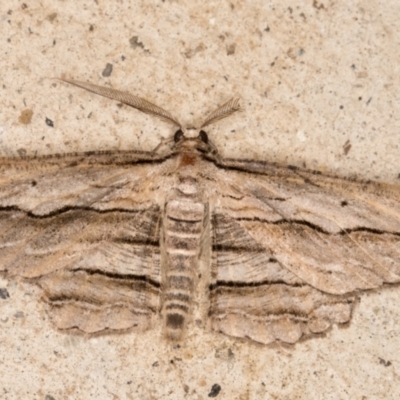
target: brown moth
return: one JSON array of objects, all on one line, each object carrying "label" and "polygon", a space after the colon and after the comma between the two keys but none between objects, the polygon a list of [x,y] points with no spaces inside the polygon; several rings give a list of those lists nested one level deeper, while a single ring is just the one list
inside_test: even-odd
[{"label": "brown moth", "polygon": [[198,319],[214,331],[267,344],[276,341],[294,343],[301,338],[323,333],[334,324],[348,323],[359,292],[400,281],[400,193],[399,186],[343,179],[308,170],[259,161],[222,159],[202,128],[239,110],[239,100],[232,99],[212,113],[193,137],[171,114],[147,101],[125,92],[76,81],[66,81],[87,90],[114,99],[147,113],[158,116],[177,126],[175,134],[151,152],[131,151],[107,151],[7,159],[0,160],[0,269],[7,277],[20,277],[39,286],[47,303],[51,320],[60,330],[93,333],[127,330],[146,331],[161,320],[167,339],[181,340],[187,325]]}]

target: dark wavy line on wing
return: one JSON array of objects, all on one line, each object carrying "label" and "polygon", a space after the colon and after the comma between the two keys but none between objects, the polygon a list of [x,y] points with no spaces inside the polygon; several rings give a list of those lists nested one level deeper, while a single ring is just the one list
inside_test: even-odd
[{"label": "dark wavy line on wing", "polygon": [[262,281],[254,282],[232,281],[217,281],[209,286],[209,290],[212,291],[216,290],[219,288],[251,288],[264,286],[279,285],[283,285],[293,287],[298,287],[309,286],[311,285],[296,283],[290,284],[285,281],[281,280],[271,280],[267,279]]},{"label": "dark wavy line on wing", "polygon": [[[311,286],[307,284],[295,283],[291,284],[285,281],[279,280],[265,280],[257,282],[230,281],[223,281],[221,280],[209,285],[209,290],[212,291],[218,290],[220,288],[251,288],[264,286],[279,285],[284,285],[290,287],[298,287]],[[389,288],[400,288],[400,282],[394,283],[383,282],[381,286],[376,288],[366,289],[370,292],[375,291],[377,292],[380,291],[382,287]],[[345,293],[346,294],[333,295],[335,294],[329,294],[329,295],[338,297],[349,296],[356,294],[360,294],[359,289],[354,291]],[[315,288],[312,288],[319,291],[325,293],[327,293],[323,291]]]},{"label": "dark wavy line on wing", "polygon": [[301,225],[306,226],[323,234],[330,235],[346,235],[355,232],[366,232],[376,234],[378,235],[383,234],[391,234],[395,236],[400,236],[400,232],[380,230],[371,228],[363,227],[357,227],[349,229],[344,229],[336,233],[330,233],[323,229],[319,226],[312,223],[304,220],[288,219],[282,219],[278,221],[272,221],[259,218],[232,218],[236,221],[255,221],[260,222],[271,225],[281,225],[286,223],[296,225]]},{"label": "dark wavy line on wing", "polygon": [[161,287],[160,283],[157,282],[145,275],[125,274],[121,274],[108,272],[98,269],[87,269],[77,268],[79,269],[74,269],[68,270],[74,272],[82,272],[88,275],[99,275],[107,278],[124,281],[138,282],[142,282],[147,283],[155,288],[160,289]]},{"label": "dark wavy line on wing", "polygon": [[[212,251],[231,252],[238,253],[242,252],[261,253],[265,253],[265,248],[261,246],[261,245],[257,247],[253,246],[254,247],[248,246],[249,247],[243,246],[224,245],[220,244],[213,244],[212,247]],[[274,258],[269,258],[268,262],[276,262],[278,261]]]},{"label": "dark wavy line on wing", "polygon": [[[34,155],[30,156],[0,157],[0,167],[7,165],[14,165],[21,161],[25,161],[50,162],[54,160],[61,161],[67,161],[68,158],[82,158],[78,160],[71,160],[71,163],[66,165],[65,167],[74,167],[81,164],[100,165],[117,165],[121,166],[125,165],[161,163],[175,155],[173,153],[162,156],[155,154],[153,156],[148,152],[143,152],[130,150],[124,151],[102,150],[104,151],[90,151],[84,152],[60,153],[36,156]],[[118,157],[128,157],[130,156],[143,156],[143,159],[123,160],[118,161]],[[102,161],[96,158],[103,156],[115,156],[115,159],[111,159]],[[95,160],[87,159],[87,157],[92,157],[97,159]]]},{"label": "dark wavy line on wing", "polygon": [[8,206],[4,207],[0,207],[0,212],[4,211],[15,212],[21,212],[26,214],[26,216],[35,219],[44,219],[53,217],[61,215],[70,211],[88,211],[100,214],[107,214],[115,212],[134,214],[141,213],[141,212],[150,210],[151,208],[146,209],[142,210],[133,210],[118,208],[113,208],[102,210],[96,208],[76,206],[65,206],[51,212],[47,214],[39,215],[36,214],[31,211],[27,211],[17,206]]},{"label": "dark wavy line on wing", "polygon": [[157,241],[155,241],[150,238],[147,240],[141,240],[133,239],[130,237],[118,237],[112,239],[112,242],[117,243],[121,243],[133,245],[138,245],[156,247],[158,248],[161,244]]},{"label": "dark wavy line on wing", "polygon": [[268,162],[259,160],[245,159],[223,159],[222,162],[216,162],[212,159],[216,166],[222,169],[243,172],[251,174],[267,176],[276,176],[276,174],[266,168],[275,169],[276,172],[285,171],[290,171],[297,176],[302,178],[308,183],[319,188],[319,185],[315,182],[310,181],[308,177],[303,176],[301,172],[312,174],[312,175],[338,179],[348,182],[355,182],[361,184],[368,184],[375,183],[382,184],[379,182],[375,182],[368,179],[363,180],[356,177],[345,177],[338,175],[327,173],[323,173],[320,171],[311,169],[307,169],[292,165],[282,164],[275,162]]}]

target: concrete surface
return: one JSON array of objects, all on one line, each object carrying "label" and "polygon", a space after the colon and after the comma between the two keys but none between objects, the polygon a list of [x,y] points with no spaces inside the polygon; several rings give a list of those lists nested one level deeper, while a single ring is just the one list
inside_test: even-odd
[{"label": "concrete surface", "polygon": [[[149,150],[174,131],[168,124],[51,79],[63,76],[131,91],[169,110],[185,123],[196,124],[211,110],[234,95],[240,95],[245,111],[210,128],[209,134],[224,156],[269,159],[338,173],[399,183],[400,88],[400,3],[396,0],[381,2],[371,0],[349,1],[207,1],[97,1],[3,0],[0,4],[1,81],[0,96],[0,151],[2,155],[63,152],[76,150],[123,149],[131,148]],[[348,328],[334,328],[323,338],[300,343],[293,347],[266,347],[194,329],[181,347],[174,347],[163,341],[159,329],[142,336],[132,334],[91,338],[64,335],[53,329],[35,290],[31,286],[1,279],[0,288],[7,288],[11,298],[0,300],[0,399],[208,399],[354,399],[400,399],[400,287],[364,294]]]}]

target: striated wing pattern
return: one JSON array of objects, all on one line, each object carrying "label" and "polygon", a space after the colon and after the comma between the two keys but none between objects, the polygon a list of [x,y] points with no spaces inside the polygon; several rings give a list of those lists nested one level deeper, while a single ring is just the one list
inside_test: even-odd
[{"label": "striated wing pattern", "polygon": [[214,329],[239,337],[247,337],[263,343],[268,343],[278,340],[291,343],[296,342],[301,336],[325,331],[334,323],[344,323],[350,321],[352,308],[358,292],[379,287],[386,283],[400,283],[400,194],[396,186],[367,182],[356,182],[268,164],[240,161],[237,165],[233,161],[221,170],[217,180],[225,181],[224,192],[219,195],[219,204],[213,219],[213,276],[211,317]]},{"label": "striated wing pattern", "polygon": [[161,278],[159,240],[161,217],[161,210],[154,202],[152,183],[156,184],[152,177],[155,167],[146,173],[146,166],[135,168],[136,176],[126,166],[108,162],[103,165],[97,160],[93,166],[89,162],[77,163],[66,156],[53,166],[47,159],[35,159],[36,167],[15,159],[14,170],[9,166],[1,176],[2,182],[0,196],[0,271],[6,272],[8,276],[20,276],[43,288],[44,298],[49,305],[50,316],[58,328],[92,333],[132,328],[141,331],[152,327],[159,311]]},{"label": "striated wing pattern", "polygon": [[96,152],[0,160],[0,272],[12,277],[21,277],[41,287],[52,319],[58,328],[92,333],[131,329],[142,331],[151,328],[162,314],[165,337],[171,340],[181,341],[189,324],[206,322],[212,329],[234,337],[247,338],[265,344],[277,341],[294,343],[302,338],[326,332],[332,325],[350,322],[355,302],[361,292],[400,282],[400,190],[398,186],[344,179],[293,167],[247,160],[222,159],[203,128],[238,111],[240,107],[237,98],[225,103],[206,118],[196,136],[186,131],[169,112],[135,95],[78,81],[64,80],[94,93],[111,98],[168,121],[179,128],[172,137],[162,141],[153,152]]}]

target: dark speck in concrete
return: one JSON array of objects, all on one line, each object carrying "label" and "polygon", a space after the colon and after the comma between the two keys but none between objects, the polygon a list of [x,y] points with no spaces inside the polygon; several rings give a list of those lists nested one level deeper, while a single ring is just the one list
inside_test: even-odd
[{"label": "dark speck in concrete", "polygon": [[135,49],[139,47],[143,49],[144,47],[142,43],[140,41],[138,36],[134,36],[129,40],[131,47]]},{"label": "dark speck in concrete", "polygon": [[213,398],[217,397],[221,390],[221,386],[218,384],[214,384],[211,389],[210,394],[209,392],[208,397]]},{"label": "dark speck in concrete", "polygon": [[0,288],[0,299],[6,299],[10,297],[9,293],[6,288]]},{"label": "dark speck in concrete", "polygon": [[54,122],[50,119],[46,117],[46,120],[45,118],[46,125],[48,125],[50,127],[54,127]]},{"label": "dark speck in concrete", "polygon": [[113,65],[109,63],[107,63],[105,68],[102,73],[103,78],[104,77],[108,77],[111,76],[113,68]]},{"label": "dark speck in concrete", "polygon": [[25,314],[21,311],[17,311],[14,315],[15,318],[24,318],[25,316]]},{"label": "dark speck in concrete", "polygon": [[387,360],[385,360],[379,357],[379,362],[380,364],[385,366],[386,367],[390,366],[391,365],[392,365],[391,361]]}]

